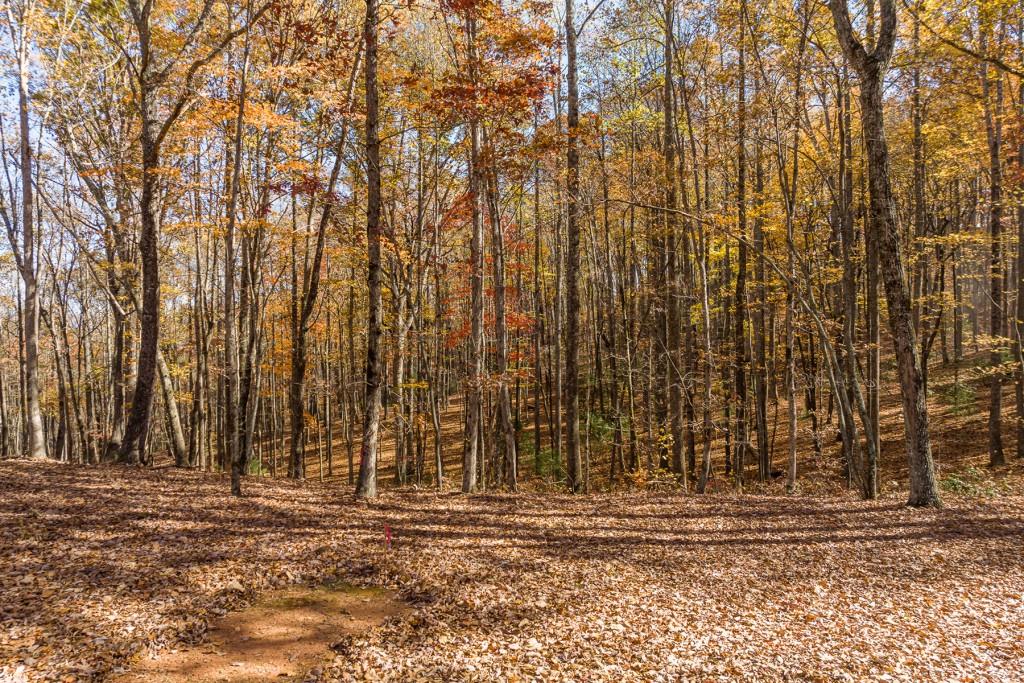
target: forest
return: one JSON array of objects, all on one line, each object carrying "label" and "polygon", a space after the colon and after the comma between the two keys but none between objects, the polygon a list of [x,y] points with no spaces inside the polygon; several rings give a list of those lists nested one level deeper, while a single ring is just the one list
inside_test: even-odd
[{"label": "forest", "polygon": [[0,0],[0,612],[0,681],[469,680],[1013,680],[1024,675],[1024,55],[1024,4],[1015,0],[158,0]]}]

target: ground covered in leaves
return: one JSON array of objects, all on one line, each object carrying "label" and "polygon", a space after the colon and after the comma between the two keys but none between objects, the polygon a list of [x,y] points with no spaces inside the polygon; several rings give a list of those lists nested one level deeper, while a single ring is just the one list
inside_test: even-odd
[{"label": "ground covered in leaves", "polygon": [[[0,680],[105,680],[148,650],[202,640],[208,622],[272,587],[336,578],[398,589],[411,608],[370,632],[342,640],[310,678],[326,680],[863,680],[1019,680],[1024,649],[1024,499],[1012,496],[952,501],[944,510],[907,510],[895,499],[866,504],[843,499],[626,493],[574,498],[552,494],[462,496],[391,492],[372,505],[353,503],[346,487],[261,480],[249,482],[250,497],[232,500],[223,477],[169,470],[95,469],[3,462],[0,471]],[[392,530],[393,547],[384,549],[385,524]]]}]

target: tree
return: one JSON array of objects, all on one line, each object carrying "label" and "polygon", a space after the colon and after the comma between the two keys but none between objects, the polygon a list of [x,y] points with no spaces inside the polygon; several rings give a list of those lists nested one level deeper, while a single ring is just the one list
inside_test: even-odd
[{"label": "tree", "polygon": [[860,82],[861,122],[866,145],[870,204],[869,227],[877,244],[889,311],[889,324],[894,344],[903,403],[907,453],[910,472],[910,491],[908,504],[912,506],[937,506],[941,504],[932,459],[927,410],[920,361],[911,316],[910,299],[893,212],[893,200],[889,175],[889,154],[883,116],[882,79],[895,43],[897,20],[894,0],[880,0],[881,25],[877,43],[869,53],[855,36],[846,0],[830,0],[829,5],[838,37],[846,58],[857,72]]},{"label": "tree", "polygon": [[566,168],[567,281],[566,312],[568,319],[565,335],[566,339],[566,379],[563,398],[567,425],[566,437],[567,459],[567,484],[570,492],[579,493],[584,487],[579,438],[579,380],[580,306],[579,297],[580,261],[579,196],[579,102],[576,47],[577,37],[573,15],[573,0],[566,0],[565,11],[566,50],[567,56],[567,103]]},{"label": "tree", "polygon": [[226,381],[225,439],[227,444],[227,456],[231,469],[231,491],[234,496],[242,496],[241,481],[249,455],[240,448],[239,431],[239,375],[237,366],[238,352],[236,337],[235,292],[235,272],[236,266],[235,237],[241,169],[242,139],[244,124],[245,106],[249,52],[249,34],[247,30],[242,60],[238,101],[233,140],[228,157],[229,182],[227,206],[224,267],[224,346]]},{"label": "tree", "polygon": [[[876,5],[856,20],[841,6],[728,3],[570,2],[554,27],[546,7],[527,0],[446,0],[440,8],[360,2],[180,0],[78,8],[9,0],[3,28],[27,39],[30,68],[19,67],[17,41],[0,41],[7,95],[0,97],[0,208],[11,248],[0,256],[0,454],[26,453],[31,442],[61,461],[125,460],[231,473],[235,494],[250,476],[333,477],[341,448],[350,486],[435,483],[471,492],[541,480],[580,492],[607,487],[690,484],[704,493],[747,481],[756,451],[758,486],[796,491],[806,462],[837,471],[867,499],[890,487],[894,450],[877,436],[892,418],[877,407],[899,393],[904,403],[913,504],[937,504],[924,399],[933,363],[932,401],[962,403],[977,378],[960,373],[971,352],[985,356],[990,438],[1005,440],[999,399],[1010,368],[1000,349],[1011,345],[1015,372],[1022,366],[1019,332],[1021,249],[1008,207],[1020,196],[1017,109],[1001,90],[1019,91],[1019,7],[959,5],[936,23],[915,3],[906,41],[898,40],[894,7]],[[375,74],[364,74],[368,9],[374,13]],[[890,346],[879,348],[878,312],[888,313]],[[813,32],[822,20],[837,24],[841,43]],[[348,130],[366,111],[365,136]],[[36,402],[41,436],[28,433]],[[937,426],[936,448],[946,441],[946,423]]]},{"label": "tree", "polygon": [[981,72],[985,126],[989,155],[989,199],[990,265],[989,280],[990,334],[992,338],[990,382],[989,386],[990,396],[988,429],[989,433],[989,466],[1000,466],[1005,464],[1001,426],[1002,394],[1002,357],[1000,340],[1003,336],[1003,289],[1002,224],[1003,214],[1001,150],[1002,146],[1003,94],[1003,81],[1001,73],[991,78],[989,65],[984,64]]},{"label": "tree", "polygon": [[[36,3],[31,0],[23,0],[19,3],[9,2],[5,5],[8,30],[14,52],[17,77],[17,94],[20,185],[20,217],[16,218],[13,209],[15,203],[13,191],[9,208],[0,198],[0,210],[24,289],[24,304],[22,316],[23,332],[22,336],[26,442],[25,455],[31,459],[45,459],[47,454],[39,394],[39,326],[40,310],[36,218],[33,196],[34,170],[31,138],[29,85],[32,23],[37,10]],[[21,237],[17,235],[19,218]]]},{"label": "tree", "polygon": [[674,120],[673,73],[674,41],[674,0],[666,0],[664,10],[665,31],[664,38],[664,86],[663,103],[664,113],[663,153],[664,157],[665,211],[666,268],[667,282],[665,302],[667,331],[664,349],[669,390],[669,408],[672,445],[672,467],[682,480],[684,487],[688,484],[687,464],[683,456],[684,445],[683,360],[680,353],[681,339],[680,293],[681,289],[677,249],[676,125]]},{"label": "tree", "polygon": [[206,0],[196,16],[185,29],[183,42],[171,56],[164,56],[159,41],[154,41],[154,21],[155,0],[128,0],[128,9],[137,42],[127,54],[138,54],[129,60],[135,81],[140,124],[141,173],[139,254],[142,268],[140,326],[140,337],[135,386],[120,453],[123,460],[137,464],[141,459],[149,426],[157,367],[160,320],[160,283],[158,248],[159,200],[161,169],[161,148],[170,130],[184,111],[192,96],[192,85],[201,70],[223,52],[234,39],[244,33],[249,23],[258,21],[270,6],[269,2],[250,14],[247,24],[211,39],[207,34],[213,0]]},{"label": "tree", "polygon": [[382,391],[380,345],[382,329],[381,264],[381,177],[378,123],[379,110],[377,84],[378,42],[378,0],[366,0],[366,17],[364,26],[366,111],[365,137],[367,168],[367,221],[366,225],[368,269],[367,281],[369,306],[365,373],[366,399],[359,473],[356,494],[358,498],[373,498],[377,496],[376,475]]}]

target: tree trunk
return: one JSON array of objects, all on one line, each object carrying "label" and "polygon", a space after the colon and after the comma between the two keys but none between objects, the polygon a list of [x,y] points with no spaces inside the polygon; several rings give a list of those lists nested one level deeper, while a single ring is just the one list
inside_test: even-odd
[{"label": "tree trunk", "polygon": [[1003,84],[1001,73],[990,79],[989,68],[986,64],[982,71],[984,113],[989,155],[990,199],[990,293],[989,297],[991,349],[990,356],[990,397],[988,427],[989,443],[989,465],[993,467],[1005,464],[1001,427],[1002,391],[1001,351],[1003,332],[1002,310],[1003,270],[1001,247],[1002,237],[1002,167],[1001,163]]},{"label": "tree trunk", "polygon": [[224,365],[226,378],[225,439],[227,446],[227,458],[231,468],[231,492],[233,496],[242,496],[241,480],[245,458],[239,447],[239,402],[238,397],[239,383],[235,296],[235,274],[236,270],[235,233],[240,178],[242,143],[245,107],[249,45],[247,32],[241,67],[241,74],[232,144],[228,156],[228,168],[229,185],[227,194],[224,275]]},{"label": "tree trunk", "polygon": [[173,382],[170,371],[162,352],[158,348],[157,355],[157,362],[163,400],[168,423],[171,450],[177,467],[183,467],[187,465],[188,450],[181,422],[177,399],[175,395]]},{"label": "tree trunk", "polygon": [[573,0],[566,0],[565,16],[567,60],[567,173],[566,177],[567,209],[567,280],[566,313],[568,320],[566,331],[566,378],[563,398],[566,410],[567,486],[572,493],[579,493],[583,487],[579,435],[579,355],[580,325],[579,294],[580,262],[579,197],[579,112],[576,53],[576,33],[573,15]]},{"label": "tree trunk", "polygon": [[684,487],[688,487],[688,476],[684,454],[683,368],[681,355],[680,312],[681,300],[677,248],[676,127],[674,116],[673,85],[674,0],[665,0],[664,73],[663,105],[664,111],[664,135],[663,178],[665,202],[664,223],[666,254],[666,288],[664,299],[667,327],[664,349],[666,376],[669,392],[669,413],[672,448],[672,469],[679,477]]},{"label": "tree trunk", "polygon": [[[18,260],[24,287],[23,330],[23,351],[24,355],[26,456],[31,459],[46,459],[46,447],[39,393],[39,327],[40,305],[38,283],[38,263],[35,240],[35,211],[33,197],[33,182],[31,136],[29,116],[29,47],[27,35],[29,17],[22,15],[21,28],[17,49],[20,170],[22,197],[21,210],[22,243]],[[15,254],[19,252],[17,245],[12,244]]]},{"label": "tree trunk", "polygon": [[[143,63],[148,65],[139,75],[139,92],[142,121],[140,140],[142,155],[142,184],[140,201],[141,227],[138,248],[142,273],[140,321],[140,338],[134,391],[120,452],[120,460],[133,464],[139,463],[143,456],[143,448],[149,426],[157,367],[156,357],[159,338],[159,275],[157,206],[158,202],[160,157],[160,144],[155,116],[157,104],[153,84],[152,61],[144,58]],[[148,16],[140,25],[140,40],[149,43]]]},{"label": "tree trunk", "polygon": [[365,134],[367,171],[368,314],[366,369],[366,405],[356,496],[360,498],[374,498],[377,494],[377,480],[376,476],[382,391],[380,344],[382,332],[381,253],[381,188],[380,145],[378,127],[377,59],[378,0],[366,0],[366,16],[364,25],[366,112]]},{"label": "tree trunk", "polygon": [[911,304],[893,211],[893,198],[890,184],[888,146],[885,138],[883,114],[883,75],[894,45],[897,21],[894,0],[881,0],[882,27],[877,46],[870,54],[855,40],[846,0],[830,0],[830,7],[837,33],[847,58],[857,70],[861,81],[860,93],[862,128],[866,143],[870,196],[869,228],[877,244],[889,312],[889,325],[895,348],[902,396],[910,480],[909,506],[937,506],[941,504],[932,461],[928,415],[922,383],[922,374],[911,314]]},{"label": "tree trunk", "polygon": [[[472,206],[472,232],[470,240],[471,316],[469,369],[466,386],[465,439],[462,467],[462,493],[472,493],[478,490],[478,467],[484,456],[480,448],[483,394],[484,349],[483,328],[483,272],[484,264],[483,243],[484,239],[482,216],[480,210],[480,178],[481,174],[479,128],[479,123],[475,113],[469,121],[470,149],[470,162],[468,171],[469,193]],[[475,82],[477,72],[476,37],[476,16],[469,16],[466,21],[467,43],[470,77]]]}]

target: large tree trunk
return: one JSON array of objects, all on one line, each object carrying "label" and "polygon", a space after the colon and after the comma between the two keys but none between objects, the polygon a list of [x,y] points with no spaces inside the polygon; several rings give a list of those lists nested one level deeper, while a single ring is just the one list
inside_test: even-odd
[{"label": "large tree trunk", "polygon": [[[139,250],[142,274],[140,320],[140,340],[138,353],[135,386],[120,452],[121,460],[133,464],[141,462],[145,442],[148,432],[156,379],[159,332],[159,274],[157,213],[160,158],[160,144],[155,116],[156,97],[152,83],[151,60],[147,59],[142,62],[148,65],[139,76],[139,90],[142,125],[140,140],[142,155],[142,185],[140,202],[141,228],[139,239]],[[139,24],[140,39],[148,43],[148,17]]]},{"label": "large tree trunk", "polygon": [[1003,334],[1002,306],[1003,270],[1001,247],[1003,210],[1002,201],[1002,167],[1001,163],[1003,86],[1001,74],[997,74],[994,79],[990,77],[989,69],[986,65],[982,70],[984,114],[989,156],[990,202],[990,236],[989,293],[991,352],[990,397],[988,427],[989,445],[989,466],[1000,466],[1005,464],[1001,427],[1002,394],[1001,341]]},{"label": "large tree trunk", "polygon": [[928,415],[923,386],[921,367],[911,313],[911,304],[893,211],[893,198],[890,184],[888,149],[885,137],[883,113],[883,75],[894,46],[897,20],[894,0],[881,0],[882,25],[878,43],[870,55],[854,37],[846,0],[829,0],[837,33],[847,58],[857,70],[861,81],[860,93],[862,128],[866,144],[870,194],[869,228],[877,245],[889,312],[889,325],[894,345],[903,402],[907,454],[910,473],[910,491],[908,504],[914,506],[936,506],[941,505],[931,453]]},{"label": "large tree trunk", "polygon": [[227,458],[231,468],[231,493],[235,496],[242,496],[241,480],[245,458],[239,447],[239,401],[238,396],[239,384],[235,294],[236,255],[235,248],[235,234],[240,177],[242,142],[245,106],[249,46],[247,33],[241,68],[241,76],[233,138],[228,157],[228,173],[229,181],[227,205],[224,274],[224,365],[226,377],[225,438],[227,446]]},{"label": "large tree trunk", "polygon": [[[483,458],[480,448],[480,436],[483,395],[484,348],[483,331],[483,259],[483,225],[480,207],[480,179],[481,171],[480,156],[479,123],[474,113],[469,123],[470,147],[470,162],[468,172],[468,180],[472,219],[470,243],[471,317],[469,370],[466,384],[465,399],[465,439],[462,466],[462,477],[461,490],[465,493],[474,493],[478,487],[478,461]],[[470,78],[475,81],[477,71],[476,38],[476,17],[469,16],[466,22],[467,44]]]},{"label": "large tree trunk", "polygon": [[573,0],[566,0],[565,16],[567,59],[567,172],[566,179],[567,201],[567,283],[566,312],[568,319],[566,334],[566,379],[563,398],[566,410],[567,484],[571,492],[580,492],[583,487],[579,437],[579,349],[580,329],[579,291],[580,265],[579,195],[579,111],[576,54],[576,33],[573,16]]},{"label": "large tree trunk", "polygon": [[737,140],[737,204],[738,220],[737,229],[739,233],[737,275],[735,290],[734,350],[735,358],[734,392],[736,429],[734,459],[734,472],[736,488],[743,490],[745,459],[748,437],[746,415],[747,400],[746,377],[748,358],[745,330],[746,320],[747,223],[746,199],[746,79],[744,38],[741,37],[739,53],[738,135]]},{"label": "large tree trunk", "polygon": [[377,55],[378,6],[377,0],[366,0],[366,17],[364,26],[366,111],[365,135],[367,170],[368,311],[366,370],[366,406],[356,496],[362,498],[374,498],[377,494],[377,480],[376,476],[382,391],[380,340],[382,333],[381,252],[381,188],[380,145],[378,129]]},{"label": "large tree trunk", "polygon": [[669,414],[672,445],[672,469],[680,478],[685,489],[688,483],[684,446],[683,368],[681,354],[680,289],[677,247],[676,128],[674,116],[673,85],[674,0],[665,0],[664,73],[663,104],[664,112],[664,137],[663,178],[665,198],[664,224],[666,253],[666,288],[664,299],[667,326],[665,347],[661,351],[666,357],[665,367],[669,393]]},{"label": "large tree trunk", "polygon": [[894,343],[903,403],[908,458],[910,469],[910,493],[908,504],[915,506],[940,505],[931,452],[928,415],[921,368],[911,316],[910,300],[894,217],[888,170],[888,150],[884,135],[881,74],[877,73],[873,78],[862,79],[861,92],[862,124],[868,148],[869,183],[871,190],[870,227],[875,236],[889,312],[889,324]]},{"label": "large tree trunk", "polygon": [[17,51],[20,171],[22,196],[21,213],[22,243],[19,248],[11,231],[9,233],[24,287],[23,328],[23,363],[26,445],[25,455],[31,459],[46,459],[46,447],[39,393],[39,330],[40,304],[38,282],[38,268],[35,239],[35,209],[34,205],[31,137],[28,82],[30,65],[29,43],[27,35],[30,18],[22,13]]}]

